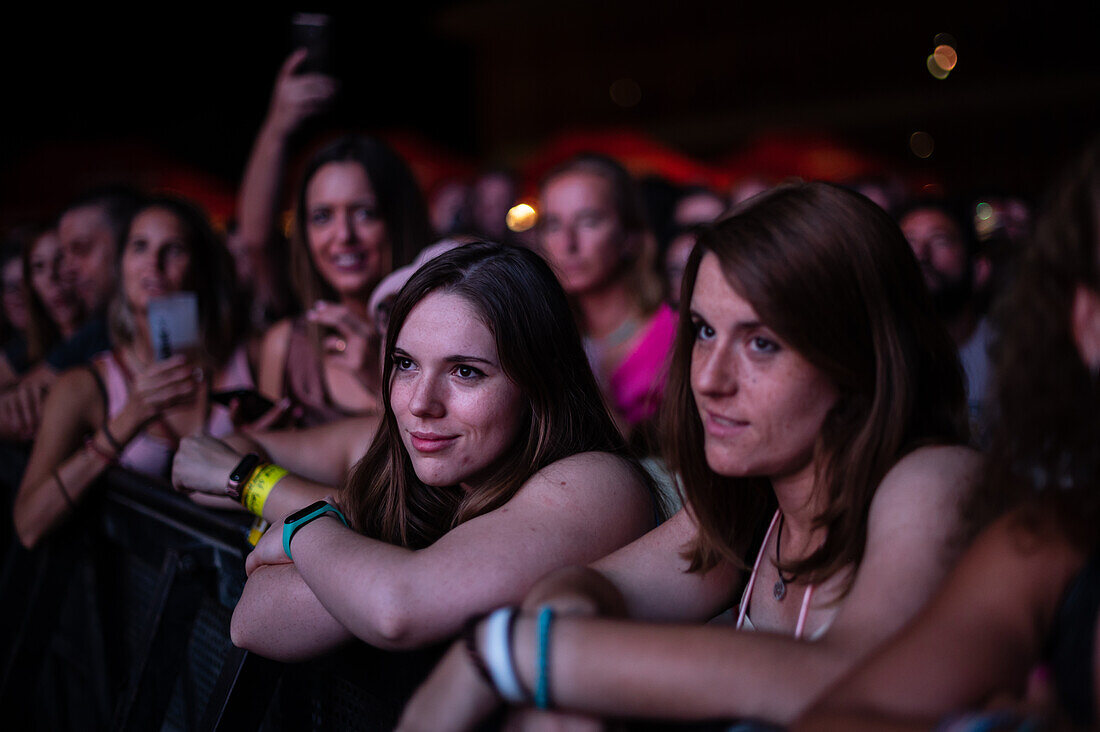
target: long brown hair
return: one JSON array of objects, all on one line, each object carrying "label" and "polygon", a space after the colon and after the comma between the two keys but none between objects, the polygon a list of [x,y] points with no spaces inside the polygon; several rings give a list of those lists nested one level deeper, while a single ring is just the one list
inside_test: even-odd
[{"label": "long brown hair", "polygon": [[1086,550],[1096,545],[1100,520],[1100,382],[1081,359],[1072,330],[1071,315],[1076,290],[1080,285],[1100,293],[1100,141],[1098,137],[1057,180],[1040,210],[1033,239],[1022,250],[1011,285],[993,311],[999,337],[993,344],[995,411],[996,418],[984,471],[966,515],[973,535],[997,515],[1024,502],[1051,520],[1045,522]]},{"label": "long brown hair", "polygon": [[905,453],[925,442],[960,443],[968,437],[962,372],[954,345],[935,315],[916,260],[896,224],[884,212],[861,195],[824,183],[784,185],[748,201],[702,234],[685,270],[680,317],[664,414],[671,467],[681,474],[684,494],[700,529],[696,540],[687,552],[692,571],[705,571],[725,559],[744,567],[748,553],[759,541],[777,502],[766,477],[733,477],[716,474],[706,463],[703,431],[690,382],[691,360],[695,335],[689,309],[701,259],[708,252],[715,253],[730,284],[750,303],[764,324],[835,383],[840,398],[827,415],[814,448],[815,489],[827,498],[816,525],[827,528],[826,542],[810,556],[782,568],[817,581],[862,560],[870,503],[884,475]]},{"label": "long brown hair", "polygon": [[[605,407],[582,346],[565,295],[547,264],[532,252],[519,248],[479,242],[456,248],[423,265],[402,289],[392,307],[386,342],[383,381],[384,416],[375,439],[346,482],[345,501],[356,528],[369,536],[413,549],[428,546],[454,526],[504,505],[535,472],[558,460],[587,450],[624,454],[625,445]],[[519,387],[526,399],[526,412],[514,444],[504,452],[488,479],[469,494],[457,486],[445,488],[427,486],[418,479],[401,438],[390,400],[396,340],[412,308],[431,293],[444,292],[460,296],[474,308],[494,336],[502,371]]]}]

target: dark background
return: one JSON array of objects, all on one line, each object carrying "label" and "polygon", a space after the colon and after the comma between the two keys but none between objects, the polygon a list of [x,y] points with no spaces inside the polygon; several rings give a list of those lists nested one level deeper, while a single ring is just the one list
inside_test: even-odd
[{"label": "dark background", "polygon": [[[337,26],[337,62],[344,87],[332,121],[384,133],[400,130],[474,163],[521,164],[555,133],[576,129],[633,128],[710,164],[744,149],[762,134],[824,134],[871,154],[902,171],[935,174],[951,191],[1002,190],[1034,195],[1055,167],[1100,128],[1100,59],[1096,2],[935,3],[629,2],[466,0],[407,3],[400,6],[272,3],[251,12],[231,5],[149,5],[134,13],[43,4],[5,12],[4,83],[6,132],[0,141],[0,192],[5,220],[22,211],[52,207],[86,185],[153,165],[181,165],[232,192],[267,105],[275,72],[289,50],[289,17],[294,10],[331,11]],[[951,33],[958,41],[959,65],[947,80],[937,81],[924,66],[937,32]],[[642,95],[635,106],[616,105],[608,89],[617,79],[633,79]],[[931,133],[937,146],[931,158],[919,161],[909,150],[909,135],[918,129]]]}]

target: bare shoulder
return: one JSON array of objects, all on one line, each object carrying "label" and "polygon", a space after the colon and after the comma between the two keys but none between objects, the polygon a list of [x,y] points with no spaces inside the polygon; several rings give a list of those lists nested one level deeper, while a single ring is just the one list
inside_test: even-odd
[{"label": "bare shoulder", "polygon": [[283,386],[283,373],[289,347],[290,337],[293,325],[292,320],[288,318],[279,321],[273,325],[264,333],[260,347],[260,355],[257,372],[259,390],[270,398],[278,398],[282,396]]},{"label": "bare shoulder", "polygon": [[648,501],[645,479],[640,471],[632,462],[623,457],[604,452],[585,452],[566,457],[545,467],[529,478],[522,488],[521,493],[537,494],[551,494],[562,499],[587,502],[594,501],[605,501],[611,498],[622,500]]},{"label": "bare shoulder", "polygon": [[[92,364],[87,367],[74,368],[63,372],[57,379],[51,388],[46,403],[53,403],[63,407],[62,411],[78,415],[89,424],[98,424],[106,409],[97,379],[98,368],[96,364]],[[97,369],[96,374],[90,369]],[[103,379],[101,374],[98,378]]]},{"label": "bare shoulder", "polygon": [[939,445],[921,447],[907,454],[890,469],[879,486],[871,507],[872,514],[896,507],[911,507],[921,504],[941,504],[945,502],[957,503],[968,493],[980,470],[982,459],[978,452],[968,447],[956,445]]}]

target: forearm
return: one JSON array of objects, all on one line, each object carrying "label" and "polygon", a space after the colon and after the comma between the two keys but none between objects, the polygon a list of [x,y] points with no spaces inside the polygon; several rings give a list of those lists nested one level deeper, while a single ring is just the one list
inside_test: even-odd
[{"label": "forearm", "polygon": [[231,625],[231,636],[234,644],[263,656],[285,662],[296,662],[306,660],[330,651],[351,638],[351,634],[326,610],[302,579],[293,564],[261,566],[251,574],[233,614]]},{"label": "forearm", "polygon": [[281,479],[274,487],[263,504],[262,515],[272,526],[279,527],[286,516],[295,511],[339,492],[336,487],[312,481],[291,473]]},{"label": "forearm", "polygon": [[533,610],[544,605],[552,605],[558,612],[619,617],[626,616],[626,608],[622,593],[603,575],[590,567],[574,566],[552,572],[540,579],[524,598],[523,605],[524,609]]},{"label": "forearm", "polygon": [[[857,660],[852,655],[822,643],[808,643],[774,635],[710,626],[679,626],[633,623],[601,619],[561,618],[552,625],[549,650],[549,681],[553,702],[558,708],[606,717],[630,717],[692,720],[750,718],[785,724],[794,718]],[[535,688],[536,634],[534,615],[518,619],[513,643],[517,669],[527,688]]]}]

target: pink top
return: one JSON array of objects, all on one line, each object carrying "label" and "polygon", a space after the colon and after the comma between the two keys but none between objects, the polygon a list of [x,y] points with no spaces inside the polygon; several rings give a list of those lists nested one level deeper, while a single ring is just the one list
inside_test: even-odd
[{"label": "pink top", "polygon": [[[133,471],[156,477],[165,478],[169,476],[175,446],[169,441],[142,431],[133,437],[126,445],[119,459],[119,464]],[[107,401],[107,418],[115,417],[124,407],[128,399],[129,385],[126,376],[113,351],[107,351],[96,356],[93,361],[97,373],[102,375]],[[215,377],[212,390],[223,390],[255,388],[244,347],[237,349],[220,372]],[[234,428],[227,407],[211,402],[204,432],[215,437],[223,437],[233,432]]]},{"label": "pink top", "polygon": [[[740,603],[736,628],[740,630],[754,630],[751,621],[748,616],[748,606],[758,573],[759,567],[771,534],[780,516],[779,510],[777,510],[766,533],[760,550],[755,561],[754,566]],[[801,639],[803,635],[807,616],[815,585],[810,584],[805,590],[794,634],[796,640]],[[810,640],[815,640],[823,634],[827,626],[819,629]]]},{"label": "pink top", "polygon": [[610,377],[609,388],[618,412],[632,425],[656,414],[667,380],[667,360],[673,344],[677,322],[676,313],[666,304],[662,304],[650,321],[646,330],[635,349],[626,357]]}]

